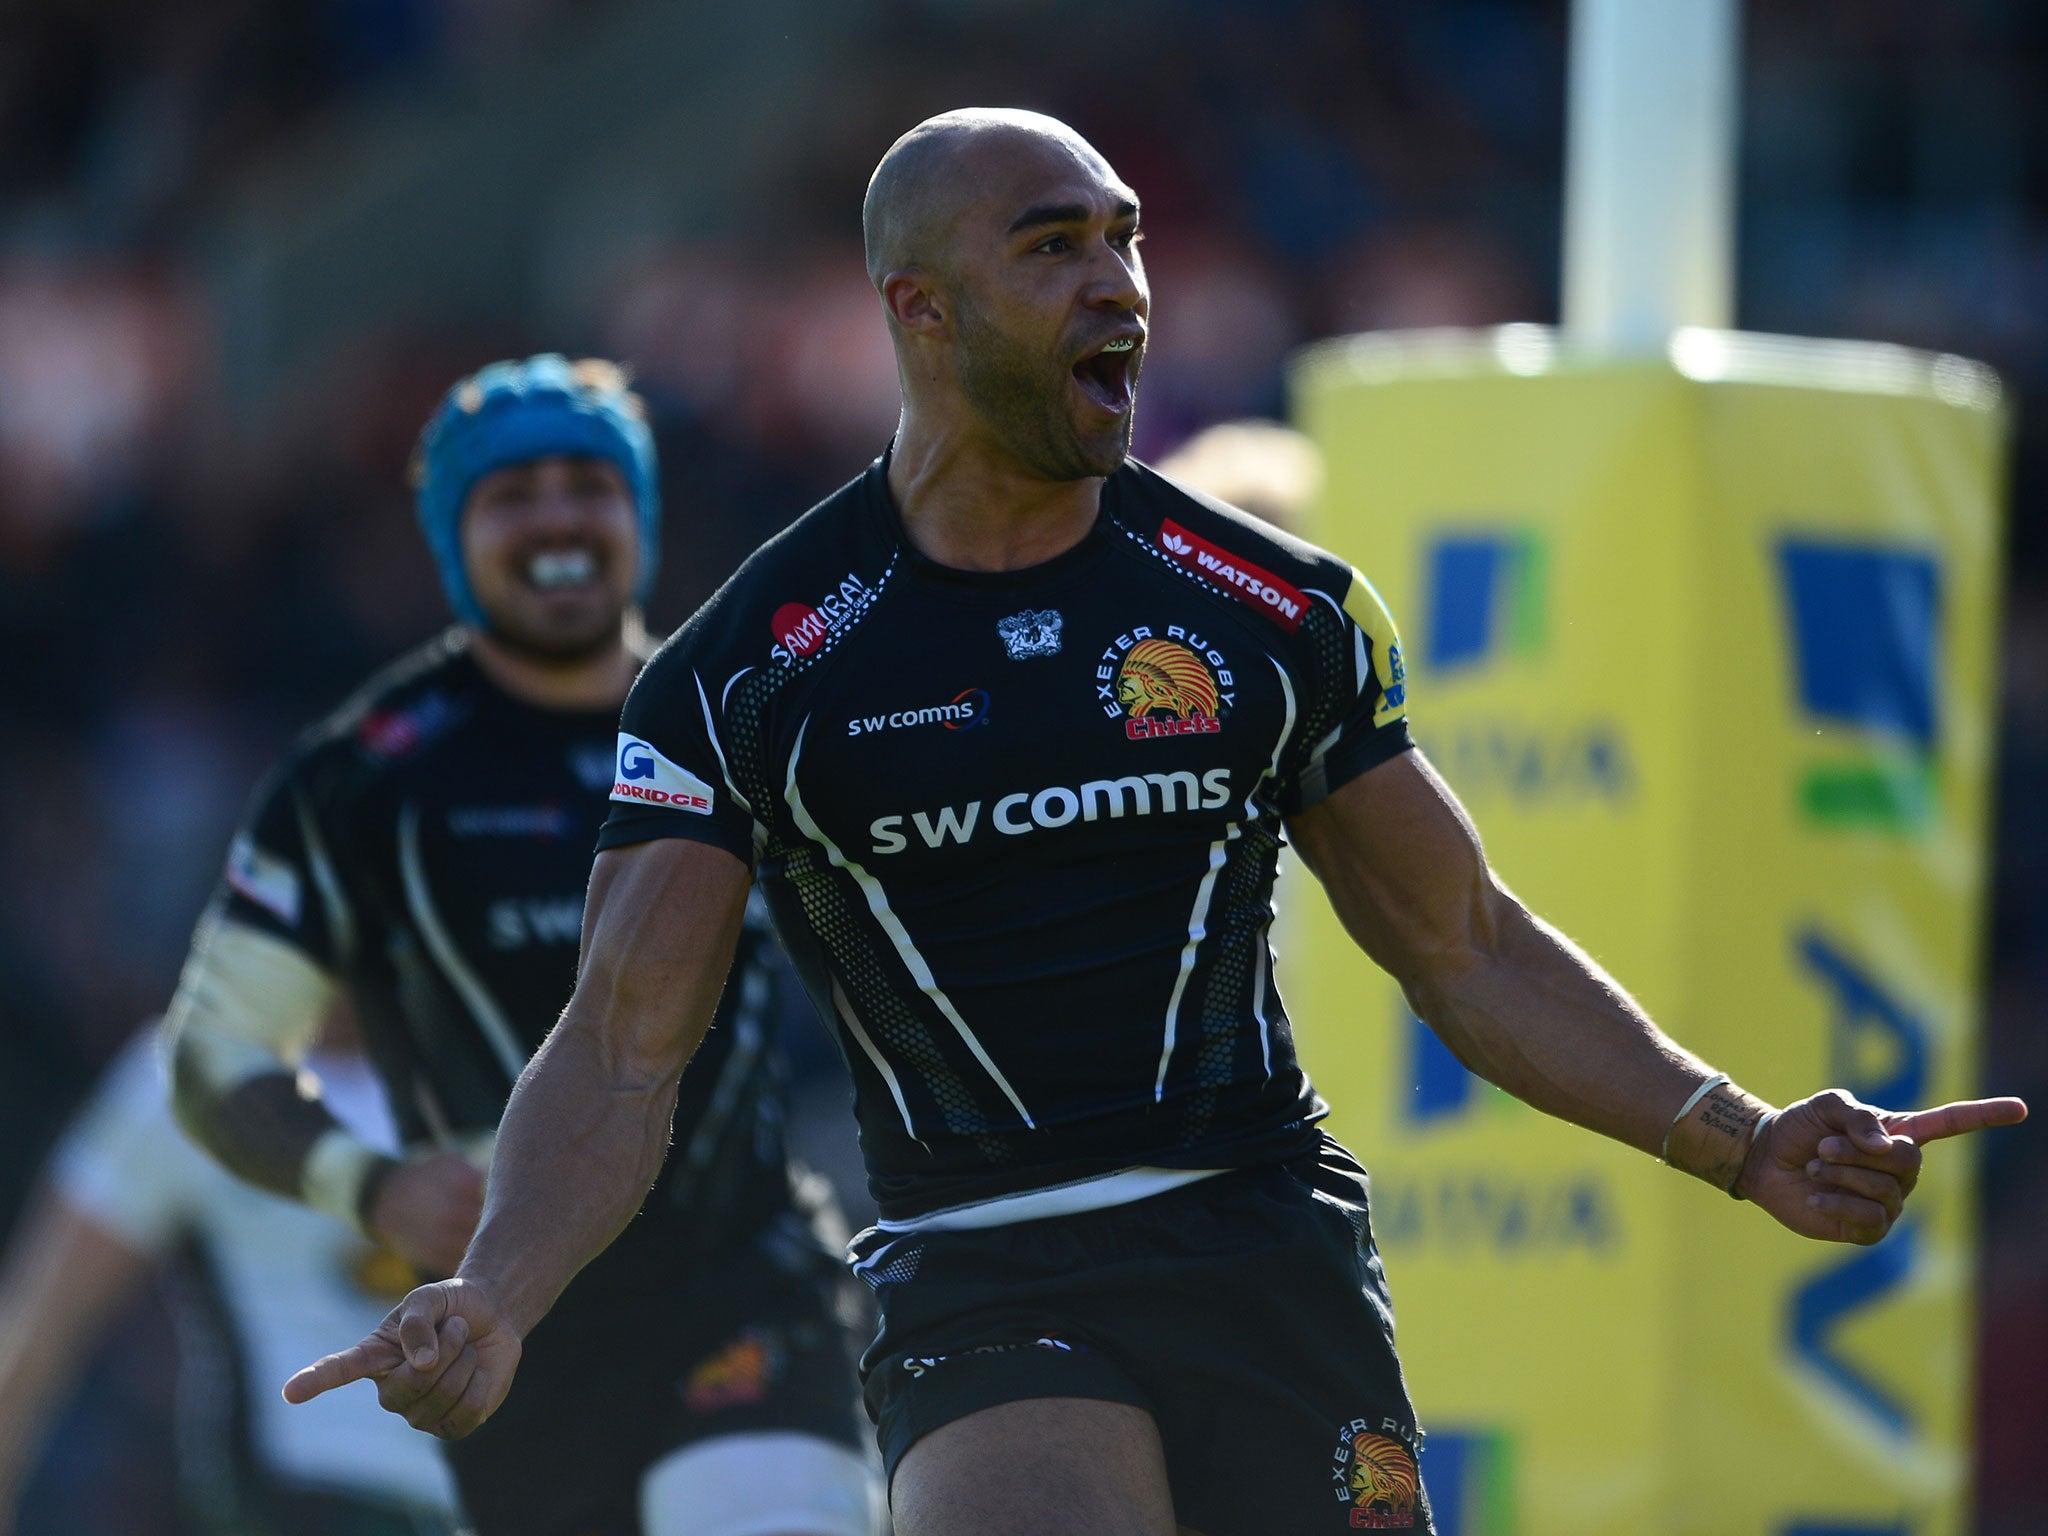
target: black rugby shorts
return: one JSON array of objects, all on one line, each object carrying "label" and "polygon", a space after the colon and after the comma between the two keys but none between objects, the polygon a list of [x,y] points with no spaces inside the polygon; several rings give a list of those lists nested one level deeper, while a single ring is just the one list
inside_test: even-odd
[{"label": "black rugby shorts", "polygon": [[1079,1396],[1129,1403],[1149,1411],[1160,1428],[1178,1521],[1209,1536],[1330,1536],[1357,1529],[1432,1531],[1416,1458],[1421,1437],[1395,1352],[1385,1276],[1370,1232],[1366,1173],[1342,1147],[1326,1137],[1320,1151],[1287,1164],[1228,1172],[1129,1205],[978,1230],[864,1234],[855,1244],[856,1271],[878,1294],[881,1328],[862,1361],[864,1393],[889,1476],[920,1436],[983,1408],[1036,1397]]}]

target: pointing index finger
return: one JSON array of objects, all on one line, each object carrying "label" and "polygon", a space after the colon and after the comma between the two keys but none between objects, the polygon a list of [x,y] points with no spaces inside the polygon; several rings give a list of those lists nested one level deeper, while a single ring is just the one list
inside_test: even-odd
[{"label": "pointing index finger", "polygon": [[350,1348],[326,1356],[299,1371],[284,1384],[282,1395],[288,1403],[303,1404],[324,1393],[357,1380],[375,1379],[396,1368],[401,1358],[397,1349],[383,1338],[373,1336]]},{"label": "pointing index finger", "polygon": [[1997,1098],[1953,1102],[1923,1111],[1886,1115],[1886,1126],[1890,1134],[1922,1143],[2023,1121],[2028,1113],[2026,1104],[2018,1098]]}]

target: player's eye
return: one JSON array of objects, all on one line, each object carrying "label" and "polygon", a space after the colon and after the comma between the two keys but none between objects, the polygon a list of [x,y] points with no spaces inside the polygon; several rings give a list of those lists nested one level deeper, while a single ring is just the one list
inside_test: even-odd
[{"label": "player's eye", "polygon": [[1134,226],[1112,234],[1111,242],[1121,249],[1131,249],[1145,238],[1141,230]]},{"label": "player's eye", "polygon": [[1071,242],[1065,234],[1058,234],[1046,238],[1032,248],[1036,251],[1052,254],[1062,254],[1071,249]]}]

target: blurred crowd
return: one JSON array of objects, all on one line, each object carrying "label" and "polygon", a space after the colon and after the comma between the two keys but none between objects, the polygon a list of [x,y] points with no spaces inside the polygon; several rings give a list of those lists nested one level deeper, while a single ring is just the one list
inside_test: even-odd
[{"label": "blurred crowd", "polygon": [[[1033,104],[1079,125],[1143,195],[1159,328],[1140,403],[1140,452],[1154,456],[1219,418],[1285,414],[1282,362],[1298,342],[1356,329],[1556,319],[1567,7],[1559,0],[1205,0],[1049,26],[1034,0],[898,0],[876,5],[871,45],[816,81],[805,160],[732,235],[645,252],[600,298],[586,334],[542,333],[529,318],[359,333],[312,388],[255,427],[225,393],[221,296],[200,279],[207,216],[226,192],[379,93],[450,91],[613,7],[554,0],[37,0],[0,15],[0,656],[0,1177],[0,1228],[63,1116],[141,1018],[162,1007],[242,795],[291,734],[383,660],[444,622],[440,595],[412,525],[404,468],[414,435],[444,385],[488,358],[550,348],[626,359],[654,411],[673,551],[651,617],[657,630],[677,623],[759,542],[879,450],[894,418],[894,369],[858,253],[858,202],[867,171],[894,134],[929,111],[973,101]],[[2048,10],[2024,0],[1751,0],[1746,22],[1739,321],[1746,329],[1891,340],[1979,357],[2001,370],[2017,402],[1987,1085],[2044,1097],[2048,1060],[2037,1005],[2048,983],[2048,531]],[[2009,1134],[1989,1145],[1982,1329],[1981,1530],[2030,1530],[2048,1486],[2034,1443],[2048,1409],[2048,1164]],[[160,1317],[141,1313],[89,1385],[42,1487],[47,1531],[168,1532],[167,1452],[154,1436],[170,1351]]]}]

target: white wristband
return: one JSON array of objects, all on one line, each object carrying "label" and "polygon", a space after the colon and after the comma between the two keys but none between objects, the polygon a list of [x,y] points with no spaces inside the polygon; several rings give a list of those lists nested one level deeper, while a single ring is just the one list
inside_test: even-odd
[{"label": "white wristband", "polygon": [[1660,1160],[1669,1165],[1670,1140],[1677,1127],[1703,1099],[1717,1087],[1730,1083],[1731,1079],[1727,1073],[1717,1073],[1698,1085],[1674,1116],[1665,1134],[1660,1151]]},{"label": "white wristband", "polygon": [[363,1233],[363,1217],[358,1208],[365,1178],[385,1158],[346,1130],[337,1126],[322,1133],[307,1154],[300,1176],[300,1195],[305,1204],[340,1221],[359,1234]]}]

